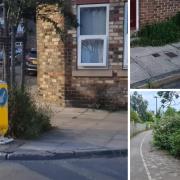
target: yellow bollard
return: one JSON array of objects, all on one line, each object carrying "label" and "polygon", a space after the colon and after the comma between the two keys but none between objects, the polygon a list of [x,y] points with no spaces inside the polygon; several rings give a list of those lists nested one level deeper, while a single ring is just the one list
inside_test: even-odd
[{"label": "yellow bollard", "polygon": [[0,82],[0,136],[4,136],[6,133],[8,129],[8,95],[7,84],[5,82],[1,81]]}]

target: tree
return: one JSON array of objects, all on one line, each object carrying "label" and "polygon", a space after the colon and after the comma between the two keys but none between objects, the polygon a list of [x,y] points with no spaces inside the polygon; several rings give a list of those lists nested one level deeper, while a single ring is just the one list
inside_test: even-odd
[{"label": "tree", "polygon": [[146,111],[146,121],[153,122],[154,121],[153,114],[152,112]]},{"label": "tree", "polygon": [[174,102],[175,104],[175,100],[179,98],[179,93],[175,91],[160,91],[156,93],[158,94],[158,95],[161,99],[162,108],[168,107],[172,105]]},{"label": "tree", "polygon": [[135,123],[139,122],[140,120],[139,115],[136,113],[138,112],[136,112],[131,109],[130,114],[130,120],[134,122]]},{"label": "tree", "polygon": [[166,111],[165,114],[165,116],[172,116],[176,113],[176,109],[169,106]]},{"label": "tree", "polygon": [[134,92],[132,96],[131,94],[130,102],[131,101],[130,103],[132,110],[136,111],[139,115],[142,120],[146,120],[146,114],[148,106],[148,101],[147,101],[143,99],[142,95],[138,94],[138,92]]},{"label": "tree", "polygon": [[[36,19],[36,15],[43,19],[52,23],[57,31],[60,33],[61,37],[65,35],[65,32],[66,28],[72,27],[76,27],[77,26],[77,22],[75,16],[71,11],[70,4],[71,6],[71,0],[65,0],[67,1],[61,0],[10,0],[3,0],[5,12],[4,16],[6,21],[6,27],[7,25],[6,31],[5,29],[7,35],[8,35],[10,31],[11,39],[11,68],[10,85],[14,87],[14,81],[15,73],[14,69],[15,49],[15,38],[17,31],[18,25],[22,22],[26,22],[26,19]],[[65,27],[59,27],[57,23],[51,19],[48,18],[47,14],[43,14],[43,15],[38,13],[43,7],[47,5],[48,4],[57,4],[61,12],[64,16],[66,20],[65,23],[66,21]],[[27,30],[26,23],[23,23],[25,33]],[[6,50],[6,57],[8,53],[7,51],[9,50]],[[9,68],[8,66],[6,72],[8,72]],[[21,71],[22,73],[24,72],[23,68]],[[21,67],[24,68],[24,65],[21,65]],[[22,84],[23,82],[23,77],[22,79]],[[5,78],[8,79],[9,77]]]}]

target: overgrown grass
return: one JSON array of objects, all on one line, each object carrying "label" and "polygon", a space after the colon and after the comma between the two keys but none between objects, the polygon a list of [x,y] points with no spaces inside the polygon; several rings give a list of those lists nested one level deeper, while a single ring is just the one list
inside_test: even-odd
[{"label": "overgrown grass", "polygon": [[143,46],[149,46],[147,45],[154,46],[159,46],[180,41],[180,11],[177,15],[163,22],[155,23],[151,25],[147,25],[140,30],[137,34],[137,36],[138,38],[131,42],[131,45],[134,46],[138,46],[136,45]]},{"label": "overgrown grass", "polygon": [[42,133],[50,129],[51,128],[50,121],[50,112],[47,108],[37,107],[33,100],[31,96],[26,90],[22,92],[22,91],[18,89],[14,89],[9,92],[9,130],[8,135],[9,135],[16,138],[27,139],[37,138]]}]

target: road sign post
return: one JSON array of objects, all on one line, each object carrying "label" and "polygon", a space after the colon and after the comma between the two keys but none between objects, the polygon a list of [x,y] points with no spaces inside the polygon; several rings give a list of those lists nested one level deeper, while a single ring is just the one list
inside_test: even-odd
[{"label": "road sign post", "polygon": [[0,81],[0,145],[6,144],[11,142],[14,140],[11,138],[6,138],[3,136],[7,133],[8,129],[8,92],[7,83],[6,83],[2,81]]},{"label": "road sign post", "polygon": [[8,95],[7,84],[5,82],[1,81],[0,82],[0,136],[4,136],[8,129]]}]

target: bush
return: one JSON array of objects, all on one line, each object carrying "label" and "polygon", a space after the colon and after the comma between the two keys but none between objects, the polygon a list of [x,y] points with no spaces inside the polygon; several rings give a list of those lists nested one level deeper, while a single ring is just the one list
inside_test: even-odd
[{"label": "bush", "polygon": [[138,114],[136,113],[138,112],[136,112],[132,110],[131,109],[130,116],[131,121],[133,121],[135,123],[140,122],[140,119]]},{"label": "bush", "polygon": [[179,133],[180,129],[180,115],[176,113],[172,116],[165,116],[159,121],[158,121],[154,127],[153,133],[154,143],[159,148],[167,150],[174,155],[178,155],[180,154],[180,150],[179,146],[180,139],[178,139],[180,135]]},{"label": "bush", "polygon": [[146,117],[145,121],[148,122],[146,121],[150,122],[154,122],[154,120],[153,113],[148,111],[146,113]]},{"label": "bush", "polygon": [[16,89],[9,92],[9,129],[8,134],[13,137],[18,138],[20,138],[29,139],[38,137],[40,134],[50,129],[51,128],[50,121],[50,113],[44,109],[40,107],[37,107],[35,103],[33,101],[30,95],[27,91],[22,92],[21,90],[17,89]]},{"label": "bush", "polygon": [[180,39],[180,13],[177,14],[177,15],[170,19],[163,22],[155,23],[151,25],[147,25],[140,30],[137,35],[140,38],[135,40],[132,43],[132,45],[137,45],[148,46],[146,45],[157,46],[164,45],[169,43],[178,42]]},{"label": "bush", "polygon": [[172,152],[170,153],[176,156],[179,156],[180,158],[180,130],[178,130],[178,131],[174,133],[170,136],[171,150],[170,152]]}]

